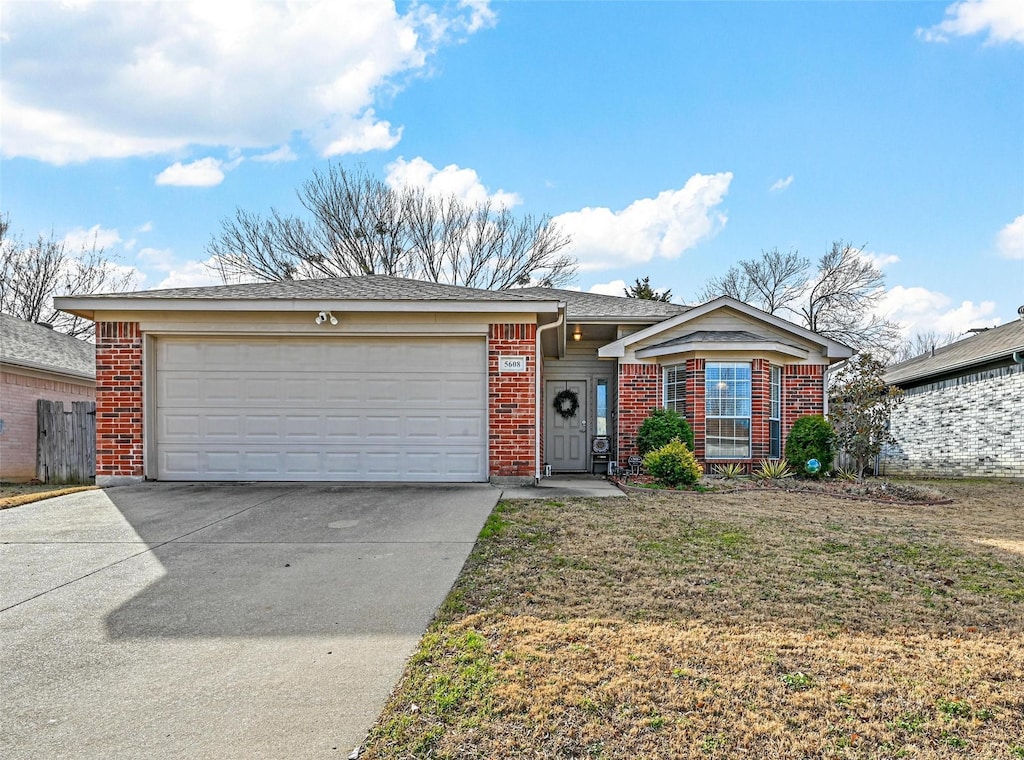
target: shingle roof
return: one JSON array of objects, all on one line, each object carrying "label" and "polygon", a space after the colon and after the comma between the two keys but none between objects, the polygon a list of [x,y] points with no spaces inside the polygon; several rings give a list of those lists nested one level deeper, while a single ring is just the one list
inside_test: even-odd
[{"label": "shingle roof", "polygon": [[582,321],[588,319],[602,320],[621,318],[649,319],[655,322],[688,311],[691,307],[678,304],[620,296],[615,296],[552,288],[533,287],[512,290],[508,292],[542,295],[566,302],[568,317],[571,321]]},{"label": "shingle roof", "polygon": [[486,300],[525,301],[556,300],[551,294],[546,297],[520,290],[487,290],[381,275],[267,282],[101,294],[87,297],[99,299],[160,299],[259,300],[318,298],[352,300],[406,300],[469,301]]},{"label": "shingle roof", "polygon": [[1003,325],[989,329],[935,350],[933,356],[930,352],[893,366],[886,371],[885,378],[887,382],[898,385],[923,379],[952,373],[1011,357],[1015,351],[1024,352],[1024,321],[1017,320]]},{"label": "shingle roof", "polygon": [[703,330],[690,333],[650,347],[666,347],[691,343],[739,343],[762,342],[780,343],[786,345],[801,348],[798,344],[783,340],[778,337],[766,337],[742,330],[728,331],[713,331]]},{"label": "shingle roof", "polygon": [[13,365],[91,379],[95,377],[95,348],[92,344],[42,326],[0,313],[0,362]]}]

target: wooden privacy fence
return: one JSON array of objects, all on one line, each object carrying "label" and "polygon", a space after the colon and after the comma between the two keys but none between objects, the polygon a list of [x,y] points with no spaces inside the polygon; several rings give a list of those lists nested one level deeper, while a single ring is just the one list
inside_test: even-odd
[{"label": "wooden privacy fence", "polygon": [[45,483],[87,483],[95,478],[96,429],[95,402],[87,401],[71,402],[71,411],[65,411],[63,402],[39,399],[37,405],[37,478]]}]

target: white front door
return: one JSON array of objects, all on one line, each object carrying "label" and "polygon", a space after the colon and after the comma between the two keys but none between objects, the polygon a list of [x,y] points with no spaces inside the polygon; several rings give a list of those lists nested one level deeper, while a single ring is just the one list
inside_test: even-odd
[{"label": "white front door", "polygon": [[[582,472],[587,470],[587,443],[588,439],[587,422],[587,380],[556,381],[546,381],[545,406],[546,433],[545,442],[545,458],[553,472]],[[563,393],[561,407],[563,414],[555,407],[555,400]],[[573,394],[578,405],[572,416],[566,416],[573,406],[572,399]]]}]

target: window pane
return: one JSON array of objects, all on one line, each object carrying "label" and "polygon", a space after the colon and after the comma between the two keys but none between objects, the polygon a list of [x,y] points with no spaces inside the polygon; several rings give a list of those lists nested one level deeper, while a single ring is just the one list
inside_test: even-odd
[{"label": "window pane", "polygon": [[596,430],[595,434],[601,436],[608,435],[608,427],[607,423],[608,409],[608,393],[607,380],[597,380],[596,397]]},{"label": "window pane", "polygon": [[705,454],[707,458],[750,458],[751,400],[751,367],[750,363],[728,362],[710,362],[705,365],[705,414],[706,418],[705,439]]},{"label": "window pane", "polygon": [[666,368],[664,376],[665,392],[665,408],[674,410],[682,414],[684,413],[685,401],[685,366],[675,366]]}]

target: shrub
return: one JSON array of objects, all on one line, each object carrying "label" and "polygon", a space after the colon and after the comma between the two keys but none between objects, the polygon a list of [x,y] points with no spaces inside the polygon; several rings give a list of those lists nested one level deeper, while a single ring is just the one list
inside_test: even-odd
[{"label": "shrub", "polygon": [[785,459],[774,460],[762,459],[759,464],[758,468],[754,473],[755,477],[767,480],[772,480],[783,479],[793,477],[795,473],[790,469],[788,461]]},{"label": "shrub", "polygon": [[653,409],[641,424],[637,435],[636,444],[641,456],[661,448],[676,439],[682,441],[692,452],[694,448],[694,438],[693,433],[686,419],[677,412],[669,409]]},{"label": "shrub", "polygon": [[808,415],[796,420],[787,438],[785,450],[785,458],[794,464],[798,472],[807,475],[804,464],[811,459],[817,459],[822,466],[816,475],[823,476],[831,470],[835,455],[835,433],[830,423],[822,415]]},{"label": "shrub", "polygon": [[735,462],[727,463],[714,465],[713,470],[720,478],[727,480],[732,480],[742,477],[745,473],[744,465]]},{"label": "shrub", "polygon": [[662,447],[648,453],[644,456],[643,464],[646,471],[660,483],[668,487],[693,486],[698,482],[704,472],[688,446],[677,438]]}]

